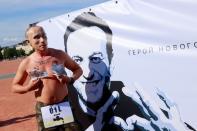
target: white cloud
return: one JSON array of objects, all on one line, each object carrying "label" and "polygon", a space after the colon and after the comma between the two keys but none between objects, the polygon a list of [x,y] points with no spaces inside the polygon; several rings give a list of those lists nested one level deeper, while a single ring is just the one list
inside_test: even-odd
[{"label": "white cloud", "polygon": [[18,37],[7,37],[0,39],[0,45],[1,47],[6,46],[14,45],[18,43],[23,41],[25,39]]},{"label": "white cloud", "polygon": [[0,22],[1,20],[0,27],[1,30],[0,35],[0,44],[7,44],[10,42],[14,42],[15,39],[18,43],[18,40],[24,39],[24,34],[25,30],[29,24],[47,19],[75,10],[83,8],[104,2],[108,1],[110,0],[1,0],[0,3]]}]

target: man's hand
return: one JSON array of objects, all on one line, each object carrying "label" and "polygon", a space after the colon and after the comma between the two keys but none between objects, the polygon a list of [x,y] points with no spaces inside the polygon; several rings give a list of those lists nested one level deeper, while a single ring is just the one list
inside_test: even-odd
[{"label": "man's hand", "polygon": [[26,87],[26,92],[38,89],[38,88],[42,88],[43,86],[42,80],[39,78],[35,79],[30,79],[30,80]]},{"label": "man's hand", "polygon": [[129,89],[125,87],[122,89],[123,93],[132,99],[142,108],[144,113],[148,116],[149,116],[149,119],[145,119],[135,115],[128,117],[127,120],[126,119],[128,125],[135,125],[142,129],[142,130],[165,131],[163,130],[170,131],[189,131],[189,130],[181,119],[181,117],[178,109],[175,103],[168,98],[163,92],[158,89],[157,91],[157,95],[158,95],[160,100],[165,104],[166,108],[165,111],[166,111],[165,115],[164,113],[159,106],[141,87],[137,86],[136,87],[135,92],[133,92],[129,91]]},{"label": "man's hand", "polygon": [[59,81],[61,83],[65,84],[66,83],[70,83],[71,79],[71,78],[67,76],[67,74],[65,70],[65,67],[61,64],[53,64],[52,67],[53,76],[54,74]]},{"label": "man's hand", "polygon": [[71,79],[70,77],[64,75],[60,75],[54,74],[59,81],[61,83],[65,84],[66,83],[70,83]]}]

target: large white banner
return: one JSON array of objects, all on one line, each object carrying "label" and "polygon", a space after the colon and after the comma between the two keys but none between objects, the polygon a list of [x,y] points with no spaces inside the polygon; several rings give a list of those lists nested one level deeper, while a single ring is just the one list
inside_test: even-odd
[{"label": "large white banner", "polygon": [[[152,123],[147,129],[161,129],[161,121],[157,121],[161,115],[157,113],[153,113],[155,108],[151,108],[151,105],[155,106],[156,104],[151,104],[153,100],[158,104],[157,106],[165,113],[166,120],[171,119],[170,111],[170,105],[175,105],[174,102],[178,105],[181,119],[187,125],[197,129],[197,79],[197,72],[196,68],[197,64],[197,7],[197,0],[191,0],[185,1],[181,0],[125,0],[113,0],[105,3],[58,16],[38,23],[41,26],[45,29],[48,39],[49,47],[60,49],[67,52],[75,61],[79,63],[83,70],[84,74],[73,84],[75,93],[72,97],[77,97],[71,103],[77,103],[78,108],[74,110],[82,117],[75,116],[83,126],[84,129],[93,129],[95,130],[101,128],[106,129],[109,127],[101,126],[97,127],[96,119],[102,107],[107,110],[112,110],[113,114],[106,118],[106,123],[110,124],[117,122],[125,124],[117,124],[123,129],[145,129],[144,124],[134,123],[126,121],[129,116],[136,114],[138,117],[131,119],[140,121],[139,117]],[[177,120],[174,128],[166,126],[166,129],[185,129],[178,124]],[[131,92],[137,93],[140,102],[135,102]],[[105,88],[111,92],[104,98],[105,94]],[[178,112],[172,112],[172,116],[176,113],[175,118],[179,119]],[[141,108],[146,109],[145,113],[138,112]],[[162,96],[160,90],[165,93],[168,97]],[[138,103],[130,106],[129,102]],[[124,100],[126,96],[133,99]],[[109,109],[107,104],[111,105],[113,109]],[[151,116],[157,123],[152,122]],[[154,119],[155,114],[159,115]],[[122,87],[126,87],[124,92]],[[148,97],[144,99],[143,95]],[[78,113],[76,110],[82,110]],[[146,103],[149,99],[151,102]],[[131,113],[127,113],[130,109]],[[168,98],[174,101],[168,100]],[[134,127],[129,126],[134,125]]]}]

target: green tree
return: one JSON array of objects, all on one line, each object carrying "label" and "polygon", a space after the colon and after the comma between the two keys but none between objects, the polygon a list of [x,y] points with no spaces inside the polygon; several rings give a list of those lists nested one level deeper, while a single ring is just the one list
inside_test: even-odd
[{"label": "green tree", "polygon": [[7,59],[8,57],[8,47],[4,47],[3,59]]},{"label": "green tree", "polygon": [[26,55],[25,50],[21,48],[18,50],[17,51],[17,57],[27,56]]},{"label": "green tree", "polygon": [[3,54],[4,59],[10,59],[18,57],[17,56],[17,51],[15,47],[11,48],[7,47],[4,49],[4,56]]},{"label": "green tree", "polygon": [[3,60],[2,47],[0,45],[0,61]]},{"label": "green tree", "polygon": [[3,60],[3,55],[0,49],[0,61]]}]

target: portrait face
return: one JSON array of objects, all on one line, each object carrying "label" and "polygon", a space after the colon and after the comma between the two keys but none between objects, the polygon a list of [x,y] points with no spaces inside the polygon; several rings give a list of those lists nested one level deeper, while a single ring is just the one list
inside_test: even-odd
[{"label": "portrait face", "polygon": [[68,38],[67,45],[67,52],[73,59],[76,62],[80,65],[83,71],[83,73],[80,78],[75,81],[74,86],[78,91],[81,95],[84,100],[89,102],[92,103],[98,102],[101,98],[103,94],[104,88],[106,83],[109,83],[109,79],[110,75],[109,70],[109,61],[107,55],[106,42],[107,44],[106,36],[105,34],[100,28],[96,27],[87,27],[78,30],[70,34]]}]

